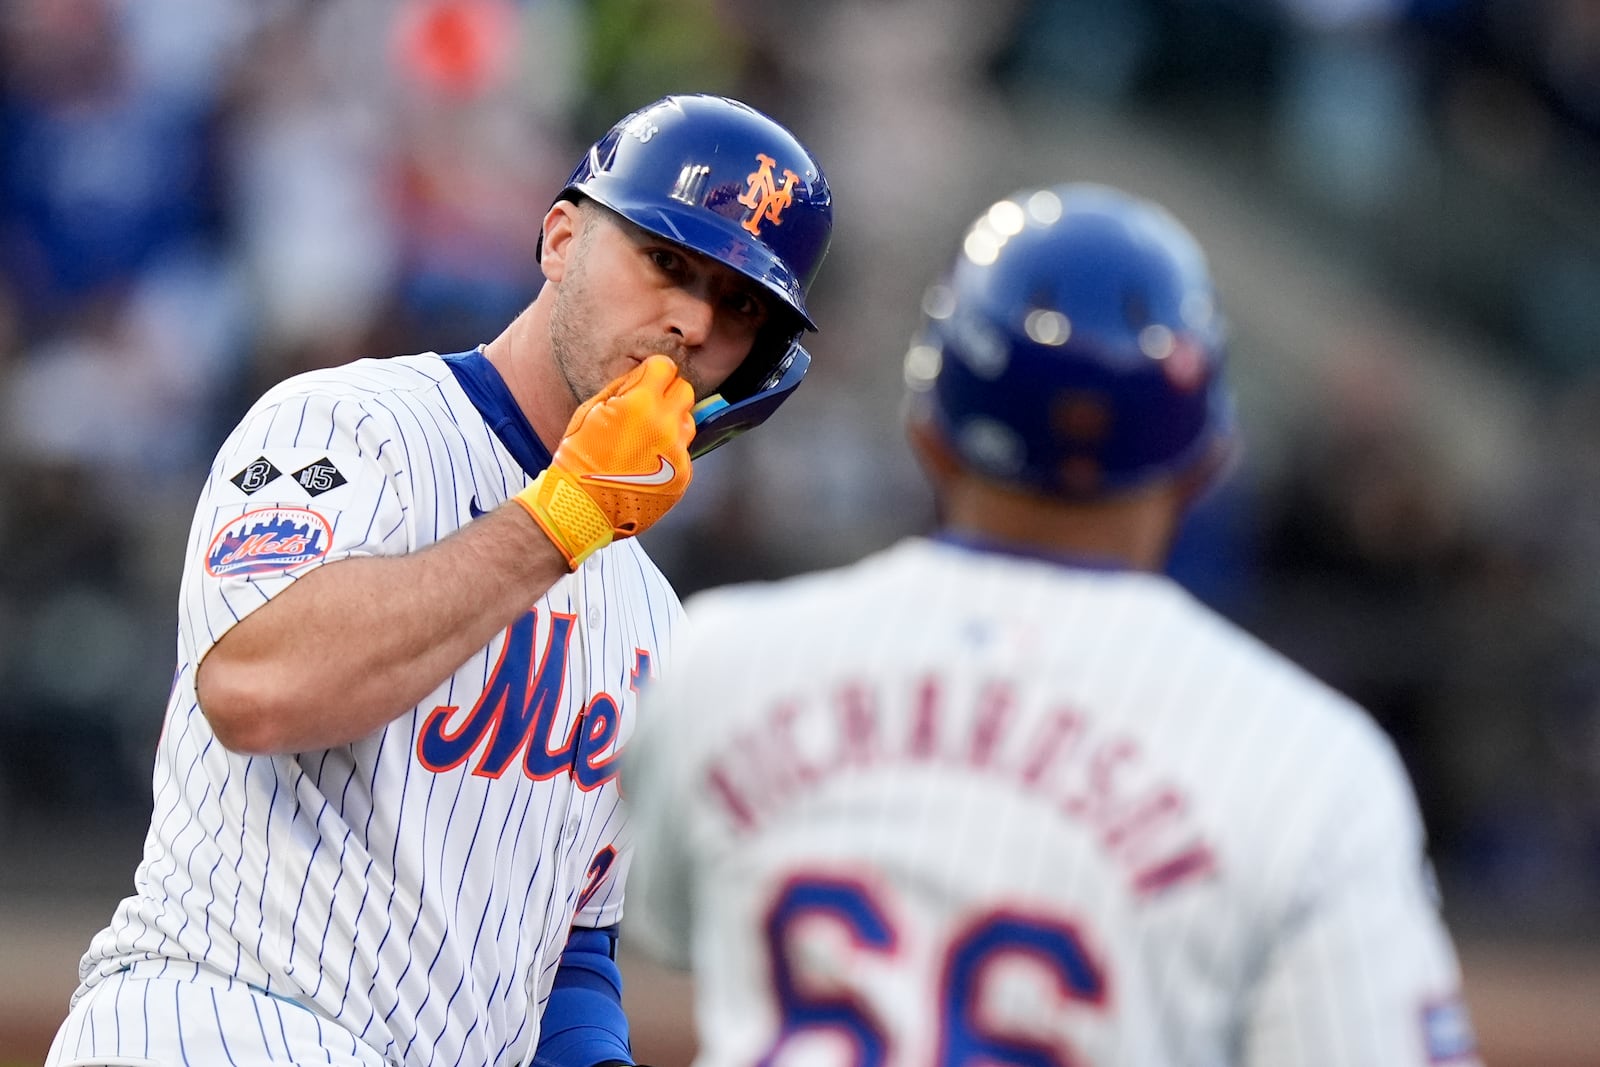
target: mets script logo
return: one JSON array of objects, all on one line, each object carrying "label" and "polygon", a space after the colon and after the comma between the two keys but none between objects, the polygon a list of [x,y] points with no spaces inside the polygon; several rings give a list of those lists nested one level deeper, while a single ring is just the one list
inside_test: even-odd
[{"label": "mets script logo", "polygon": [[[569,650],[575,616],[552,611],[542,654],[535,654],[535,639],[539,615],[536,610],[524,614],[506,632],[500,656],[473,707],[462,716],[458,705],[438,705],[427,716],[418,730],[416,751],[419,762],[430,771],[445,774],[476,756],[472,774],[497,779],[517,764],[526,778],[536,781],[569,774],[583,791],[595,789],[616,777],[621,710],[618,699],[602,691],[589,697],[569,727],[563,730],[569,704],[563,691],[568,678]],[[629,688],[637,691],[650,672],[651,654],[636,648]]]},{"label": "mets script logo", "polygon": [[752,215],[742,223],[743,228],[759,237],[762,220],[770,221],[774,225],[781,225],[781,214],[792,202],[792,191],[799,178],[792,170],[784,169],[784,183],[781,188],[776,185],[773,173],[776,160],[764,154],[757,154],[758,169],[747,176],[748,188],[737,200],[744,206],[752,209]]},{"label": "mets script logo", "polygon": [[287,506],[262,508],[247,512],[224,525],[214,536],[207,550],[205,564],[208,574],[219,577],[280,572],[303,563],[322,558],[329,550],[331,530],[327,520],[317,513],[305,508]]}]

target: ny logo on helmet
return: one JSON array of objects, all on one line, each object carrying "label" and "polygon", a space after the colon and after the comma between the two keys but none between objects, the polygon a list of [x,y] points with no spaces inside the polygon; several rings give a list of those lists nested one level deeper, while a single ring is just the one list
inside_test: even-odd
[{"label": "ny logo on helmet", "polygon": [[792,191],[799,177],[789,169],[784,170],[784,185],[778,189],[772,171],[777,161],[767,155],[757,153],[758,170],[747,176],[748,188],[738,199],[739,203],[753,210],[751,217],[742,223],[743,228],[759,237],[761,221],[765,219],[776,225],[781,225],[781,213],[792,203]]}]

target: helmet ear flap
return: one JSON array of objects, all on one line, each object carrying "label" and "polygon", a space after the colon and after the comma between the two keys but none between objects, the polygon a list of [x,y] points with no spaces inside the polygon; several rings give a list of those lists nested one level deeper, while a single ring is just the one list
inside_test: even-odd
[{"label": "helmet ear flap", "polygon": [[808,371],[811,361],[810,354],[797,341],[793,341],[767,377],[759,382],[754,392],[740,399],[728,400],[721,394],[715,394],[700,402],[695,409],[696,432],[689,449],[691,458],[697,459],[724,443],[764,422],[798,387]]},{"label": "helmet ear flap", "polygon": [[758,332],[748,355],[722,384],[718,391],[730,404],[747,398],[775,385],[782,371],[784,362],[803,333],[804,326],[785,310],[774,308],[772,315]]}]

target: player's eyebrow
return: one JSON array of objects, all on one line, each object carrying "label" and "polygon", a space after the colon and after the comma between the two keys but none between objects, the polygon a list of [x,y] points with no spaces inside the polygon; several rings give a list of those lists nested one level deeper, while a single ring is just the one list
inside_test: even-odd
[{"label": "player's eyebrow", "polygon": [[638,248],[657,246],[670,249],[702,269],[727,279],[726,290],[750,296],[763,306],[768,319],[780,314],[781,308],[767,288],[744,274],[695,249],[687,247],[672,238],[655,233],[636,224],[606,207],[593,201],[584,201],[585,205],[591,205],[600,212]]}]

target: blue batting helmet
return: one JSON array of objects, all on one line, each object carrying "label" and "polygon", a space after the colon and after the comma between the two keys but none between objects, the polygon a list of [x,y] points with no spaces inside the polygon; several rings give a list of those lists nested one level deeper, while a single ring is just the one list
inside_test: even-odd
[{"label": "blue batting helmet", "polygon": [[806,307],[806,293],[828,249],[832,222],[831,192],[818,161],[784,126],[744,103],[718,95],[670,95],[623,118],[588,150],[557,199],[590,198],[646,230],[717,261],[755,281],[775,298],[774,315],[745,361],[723,385],[719,403],[704,410],[693,454],[699,455],[764,420],[798,385],[811,360],[798,342],[802,331],[816,328]]},{"label": "blue batting helmet", "polygon": [[1074,184],[1021,192],[994,205],[975,221],[951,270],[924,298],[925,325],[905,358],[912,417],[930,422],[965,464],[988,477],[1054,496],[1083,499],[1131,489],[1156,478],[1191,470],[1214,474],[1233,439],[1233,408],[1223,377],[1224,329],[1203,253],[1191,234],[1164,208],[1102,185]]}]

